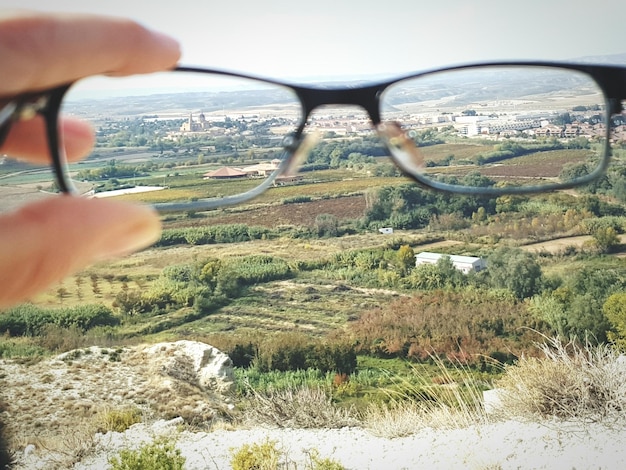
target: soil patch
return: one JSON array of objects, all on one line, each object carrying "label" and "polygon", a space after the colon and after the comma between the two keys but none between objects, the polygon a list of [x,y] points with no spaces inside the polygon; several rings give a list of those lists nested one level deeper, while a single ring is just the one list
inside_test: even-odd
[{"label": "soil patch", "polygon": [[316,217],[322,214],[330,214],[341,220],[356,219],[361,217],[365,214],[366,208],[365,196],[359,195],[328,199],[323,199],[300,203],[267,205],[244,210],[233,210],[218,212],[208,218],[200,218],[196,221],[192,220],[169,223],[167,228],[174,228],[178,226],[188,226],[212,224],[229,224],[244,223],[251,226],[262,226],[272,228],[281,225],[287,225],[311,227],[315,225]]}]

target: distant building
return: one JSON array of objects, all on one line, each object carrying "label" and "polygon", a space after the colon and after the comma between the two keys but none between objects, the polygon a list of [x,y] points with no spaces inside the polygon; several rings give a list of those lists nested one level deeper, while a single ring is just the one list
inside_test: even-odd
[{"label": "distant building", "polygon": [[227,167],[223,167],[213,171],[209,172],[203,175],[203,179],[225,179],[242,178],[247,176],[247,173],[234,168]]},{"label": "distant building", "polygon": [[424,264],[436,264],[443,256],[449,256],[450,259],[454,267],[465,274],[473,271],[478,272],[486,268],[486,262],[484,259],[476,257],[455,255],[448,255],[430,252],[422,252],[414,256],[416,259],[416,266]]},{"label": "distant building", "polygon": [[266,177],[270,175],[279,168],[281,161],[278,159],[274,159],[270,162],[260,163],[242,168],[242,171],[252,176],[264,176]]},{"label": "distant building", "polygon": [[209,129],[209,123],[206,119],[204,114],[202,112],[199,116],[199,121],[194,121],[192,113],[190,113],[187,121],[186,121],[181,125],[180,130],[182,132],[200,132]]}]

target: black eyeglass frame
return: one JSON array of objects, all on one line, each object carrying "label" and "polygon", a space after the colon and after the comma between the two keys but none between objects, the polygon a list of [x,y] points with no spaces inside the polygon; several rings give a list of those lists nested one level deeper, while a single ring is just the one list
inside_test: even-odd
[{"label": "black eyeglass frame", "polygon": [[[262,184],[247,192],[238,195],[180,203],[170,203],[154,204],[158,211],[206,210],[244,202],[262,193],[290,166],[306,138],[305,129],[310,115],[316,108],[326,105],[355,105],[365,109],[375,129],[382,125],[380,101],[384,91],[396,83],[429,75],[462,70],[492,67],[541,67],[575,71],[588,75],[598,86],[605,98],[606,118],[605,152],[602,160],[595,170],[586,175],[567,182],[525,187],[479,187],[459,186],[431,180],[403,166],[387,142],[383,140],[394,163],[406,174],[422,187],[460,194],[495,196],[507,194],[524,194],[550,191],[556,189],[565,189],[589,183],[605,173],[611,158],[609,139],[611,131],[611,117],[623,111],[622,100],[626,100],[626,67],[622,66],[538,61],[518,61],[514,62],[491,62],[467,64],[429,70],[405,75],[395,78],[361,86],[328,88],[295,84],[273,79],[220,70],[180,66],[168,71],[202,73],[254,80],[287,88],[294,92],[302,106],[302,115],[296,130],[283,141],[284,155],[279,166]],[[0,146],[7,136],[12,122],[32,117],[34,113],[41,115],[44,119],[52,166],[59,192],[74,194],[75,190],[68,173],[65,155],[59,141],[59,113],[63,98],[74,83],[69,83],[49,90],[21,95],[5,104],[0,110]]]}]

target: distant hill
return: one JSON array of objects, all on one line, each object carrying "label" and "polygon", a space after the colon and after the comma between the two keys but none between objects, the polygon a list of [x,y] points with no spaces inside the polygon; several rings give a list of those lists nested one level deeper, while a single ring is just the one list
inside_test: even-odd
[{"label": "distant hill", "polygon": [[586,56],[575,58],[568,61],[572,62],[579,62],[599,64],[624,65],[626,66],[626,52],[618,54],[602,55]]}]

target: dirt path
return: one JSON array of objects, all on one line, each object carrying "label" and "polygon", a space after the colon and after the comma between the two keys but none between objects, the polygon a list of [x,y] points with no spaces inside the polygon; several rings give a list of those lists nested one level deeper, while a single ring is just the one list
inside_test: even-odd
[{"label": "dirt path", "polygon": [[[565,237],[527,245],[520,247],[524,250],[537,253],[537,252],[546,251],[553,254],[563,250],[568,246],[572,246],[578,249],[582,248],[585,243],[594,240],[592,236],[587,235],[581,236]],[[619,236],[620,243],[622,244],[626,243],[626,234],[624,234]]]}]

